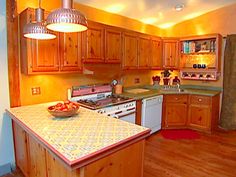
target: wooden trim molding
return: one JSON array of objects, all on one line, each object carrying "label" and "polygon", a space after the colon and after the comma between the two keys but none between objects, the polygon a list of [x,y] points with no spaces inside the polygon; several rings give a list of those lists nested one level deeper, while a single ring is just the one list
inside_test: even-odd
[{"label": "wooden trim molding", "polygon": [[17,10],[16,1],[14,0],[7,0],[6,2],[7,24],[7,29],[8,53],[8,70],[9,82],[10,102],[10,106],[12,107],[16,107],[21,105],[20,98],[20,68],[18,50],[19,46],[18,35],[18,21]]}]

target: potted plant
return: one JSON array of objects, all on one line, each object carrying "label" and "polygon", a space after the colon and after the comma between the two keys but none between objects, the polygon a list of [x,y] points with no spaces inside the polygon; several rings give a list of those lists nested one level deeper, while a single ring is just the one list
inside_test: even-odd
[{"label": "potted plant", "polygon": [[169,77],[171,74],[171,70],[166,69],[162,72],[161,73],[163,76],[163,81],[164,85],[169,85],[169,83],[170,77]]},{"label": "potted plant", "polygon": [[153,83],[153,85],[159,85],[161,77],[160,79],[160,76],[154,76],[152,77]]}]

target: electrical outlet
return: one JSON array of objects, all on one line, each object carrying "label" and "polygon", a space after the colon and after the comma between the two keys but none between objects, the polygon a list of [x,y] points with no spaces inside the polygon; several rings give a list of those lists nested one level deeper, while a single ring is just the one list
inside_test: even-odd
[{"label": "electrical outlet", "polygon": [[140,78],[135,78],[134,81],[135,85],[136,84],[140,83]]},{"label": "electrical outlet", "polygon": [[32,90],[31,91],[32,95],[40,95],[41,93],[40,87],[34,87],[30,89]]}]

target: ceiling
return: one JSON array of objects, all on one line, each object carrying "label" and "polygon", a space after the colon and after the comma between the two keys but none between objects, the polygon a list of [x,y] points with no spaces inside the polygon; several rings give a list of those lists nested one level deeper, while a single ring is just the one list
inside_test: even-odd
[{"label": "ceiling", "polygon": [[[235,0],[108,0],[76,0],[74,1],[82,4],[100,9],[108,12],[115,13],[121,15],[141,21],[148,24],[151,24],[160,28],[167,28],[172,26],[179,22],[194,18],[210,11],[235,3]],[[184,4],[184,8],[180,11],[175,11],[175,6],[180,4]]]}]

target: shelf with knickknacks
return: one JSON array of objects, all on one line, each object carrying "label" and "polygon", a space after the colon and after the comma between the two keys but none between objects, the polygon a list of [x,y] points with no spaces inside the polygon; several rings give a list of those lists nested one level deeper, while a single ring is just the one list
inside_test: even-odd
[{"label": "shelf with knickknacks", "polygon": [[170,78],[171,72],[174,72],[171,70],[166,69],[162,72],[161,73],[163,76],[163,81],[164,85],[169,85],[170,83]]}]

